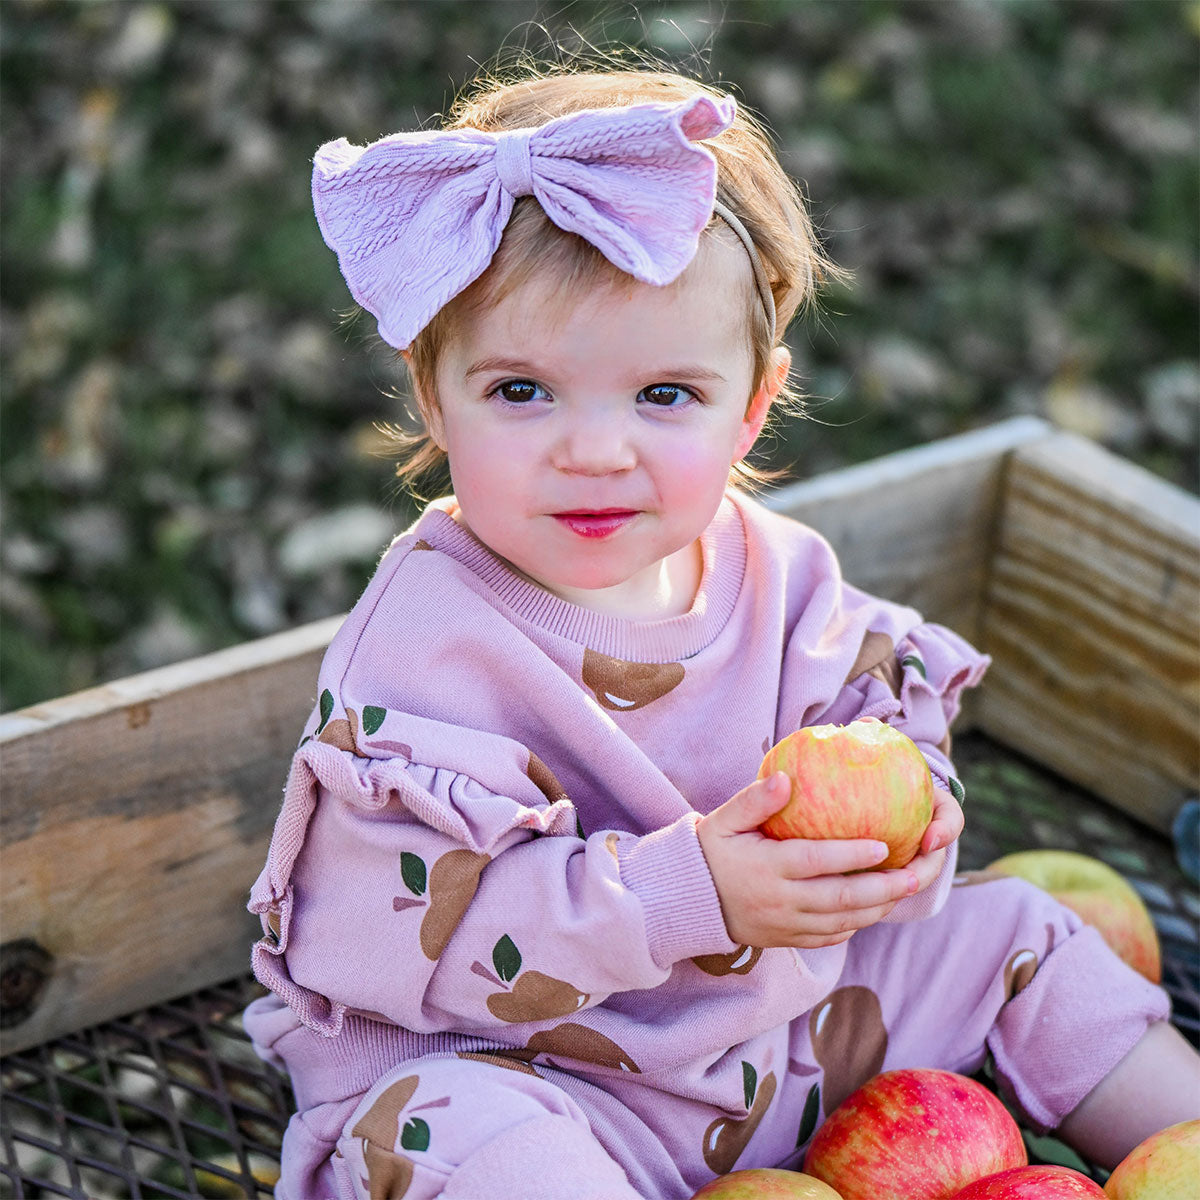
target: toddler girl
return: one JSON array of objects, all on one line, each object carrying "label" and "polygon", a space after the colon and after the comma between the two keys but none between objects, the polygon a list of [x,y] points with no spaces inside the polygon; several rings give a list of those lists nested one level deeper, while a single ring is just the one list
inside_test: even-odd
[{"label": "toddler girl", "polygon": [[[260,1052],[289,1069],[299,1106],[284,1141],[280,1198],[681,1200],[718,1174],[755,1165],[798,1165],[813,1130],[854,1088],[882,1069],[930,1065],[971,1073],[991,1050],[1002,1084],[1035,1126],[1064,1128],[1085,1151],[1113,1163],[1145,1134],[1183,1116],[1191,1052],[1165,1021],[1168,1002],[1064,908],[1018,880],[953,879],[962,789],[952,774],[948,725],[987,661],[953,633],[844,583],[830,548],[813,530],[768,511],[735,485],[772,405],[788,392],[784,327],[828,270],[800,201],[758,127],[727,97],[670,73],[569,74],[479,90],[444,131],[394,135],[364,149],[333,141],[315,156],[316,215],[355,296],[407,361],[428,435],[408,470],[448,458],[453,487],[394,542],[328,651],[252,908],[264,920],[253,966],[272,994],[249,1007],[245,1022]],[[778,778],[752,783],[766,748],[801,725],[887,720],[917,741],[935,777],[937,801],[917,859],[904,870],[874,870],[885,850],[872,840],[772,842],[755,830],[786,798]]]}]

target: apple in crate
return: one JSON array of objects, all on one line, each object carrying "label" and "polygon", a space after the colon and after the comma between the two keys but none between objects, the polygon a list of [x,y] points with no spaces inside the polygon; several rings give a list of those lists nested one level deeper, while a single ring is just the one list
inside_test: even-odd
[{"label": "apple in crate", "polygon": [[953,1200],[1105,1200],[1105,1193],[1100,1186],[1078,1171],[1062,1166],[1040,1165],[1013,1168],[985,1177],[970,1184],[954,1196]]},{"label": "apple in crate", "polygon": [[1135,890],[1110,866],[1089,856],[1069,851],[1048,849],[1023,851],[1007,855],[990,864],[988,870],[1025,879],[1046,891],[1061,903],[1070,908],[1086,923],[1095,926],[1109,946],[1129,965],[1152,982],[1158,983],[1161,978],[1161,956],[1158,936],[1147,908]]},{"label": "apple in crate", "polygon": [[878,869],[905,866],[917,854],[922,837],[932,818],[933,785],[929,767],[915,744],[908,736],[875,718],[863,718],[844,726],[830,725],[808,726],[788,735],[767,752],[757,776],[761,780],[780,770],[791,779],[790,795],[784,806],[759,826],[764,834],[779,841],[790,838],[825,839],[868,838],[886,842],[890,852]]},{"label": "apple in crate", "polygon": [[1194,1200],[1200,1192],[1200,1119],[1178,1123],[1145,1139],[1118,1164],[1105,1184],[1104,1194],[1112,1200]]},{"label": "apple in crate", "polygon": [[838,1106],[818,1129],[805,1156],[804,1171],[829,1184],[847,1200],[949,1200],[968,1184],[988,1175],[1027,1164],[1027,1153],[1016,1122],[996,1096],[982,1085],[962,1075],[938,1069],[897,1069],[874,1076]]},{"label": "apple in crate", "polygon": [[806,1174],[778,1168],[751,1168],[737,1171],[718,1177],[695,1193],[693,1200],[842,1200],[838,1193],[826,1184]]}]

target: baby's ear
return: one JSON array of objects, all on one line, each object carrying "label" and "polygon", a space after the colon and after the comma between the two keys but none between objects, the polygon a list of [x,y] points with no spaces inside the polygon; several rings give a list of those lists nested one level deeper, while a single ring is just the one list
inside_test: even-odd
[{"label": "baby's ear", "polygon": [[790,350],[782,346],[772,351],[767,370],[758,390],[751,399],[746,411],[735,451],[735,463],[749,453],[764,426],[771,407],[787,380],[791,362]]},{"label": "baby's ear", "polygon": [[790,350],[785,346],[778,346],[772,352],[764,386],[769,387],[771,400],[776,399],[786,382],[790,371],[791,361]]}]

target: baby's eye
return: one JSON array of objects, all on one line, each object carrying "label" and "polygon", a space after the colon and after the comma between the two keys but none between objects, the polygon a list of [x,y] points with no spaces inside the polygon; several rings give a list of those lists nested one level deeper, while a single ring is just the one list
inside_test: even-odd
[{"label": "baby's eye", "polygon": [[516,404],[522,404],[530,402],[536,399],[544,398],[548,395],[540,385],[528,380],[511,380],[500,384],[494,389],[492,394],[509,403]]},{"label": "baby's eye", "polygon": [[688,401],[695,398],[695,394],[687,388],[680,385],[658,384],[643,389],[638,395],[638,399],[659,407],[680,407]]}]

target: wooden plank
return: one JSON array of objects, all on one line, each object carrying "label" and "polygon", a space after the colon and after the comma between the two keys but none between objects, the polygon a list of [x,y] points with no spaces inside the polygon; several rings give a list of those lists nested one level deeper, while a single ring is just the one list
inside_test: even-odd
[{"label": "wooden plank", "polygon": [[1074,435],[1058,434],[1015,452],[1008,474],[1000,534],[986,595],[981,645],[995,657],[976,712],[987,732],[1162,830],[1167,830],[1181,802],[1200,783],[1200,501]]},{"label": "wooden plank", "polygon": [[[5,799],[0,820],[5,987],[0,1052],[8,1052],[237,974],[245,968],[257,925],[244,910],[250,885],[261,867],[292,750],[314,699],[319,660],[341,617],[100,687],[0,717],[0,768]],[[29,977],[43,962],[49,966],[40,994]],[[18,1004],[22,992],[35,993],[32,1005]]]},{"label": "wooden plank", "polygon": [[814,527],[830,541],[838,555],[846,579],[869,592],[919,609],[928,619],[948,625],[971,641],[978,640],[982,599],[996,531],[996,518],[1006,461],[1010,452],[1051,437],[1052,427],[1037,418],[1020,417],[981,430],[901,452],[784,488],[766,498],[768,505]]}]

